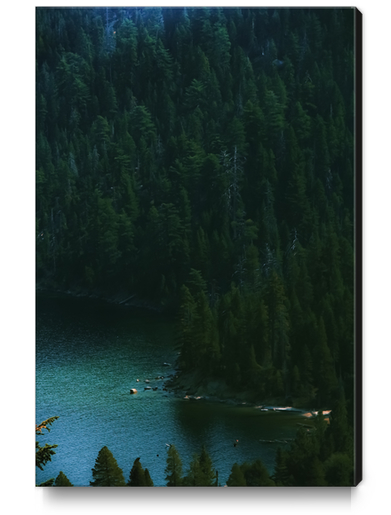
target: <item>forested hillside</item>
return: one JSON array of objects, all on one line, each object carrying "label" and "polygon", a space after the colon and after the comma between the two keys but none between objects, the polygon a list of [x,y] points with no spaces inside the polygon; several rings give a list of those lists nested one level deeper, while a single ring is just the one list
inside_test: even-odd
[{"label": "forested hillside", "polygon": [[37,8],[36,77],[36,225],[37,283],[50,287],[115,293],[120,290],[163,305],[179,314],[180,367],[225,378],[230,384],[251,388],[261,397],[297,398],[329,407],[339,393],[351,402],[353,398],[354,332],[354,9],[122,8]]}]

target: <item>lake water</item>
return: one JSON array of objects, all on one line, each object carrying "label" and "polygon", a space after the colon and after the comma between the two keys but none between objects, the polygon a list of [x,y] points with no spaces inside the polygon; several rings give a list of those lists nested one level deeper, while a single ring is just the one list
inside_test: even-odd
[{"label": "lake water", "polygon": [[[89,486],[98,452],[105,445],[110,449],[123,471],[126,482],[135,458],[140,457],[142,466],[148,468],[155,486],[165,486],[167,444],[174,444],[180,453],[185,473],[193,456],[204,443],[219,474],[221,486],[228,479],[233,463],[261,459],[269,471],[273,471],[277,444],[260,441],[293,438],[302,419],[292,414],[261,412],[253,407],[240,406],[202,401],[189,401],[163,390],[163,381],[156,378],[174,373],[174,366],[168,367],[163,363],[174,363],[176,355],[173,320],[161,315],[138,309],[115,306],[97,301],[78,299],[38,296],[37,302],[36,373],[36,423],[53,416],[61,417],[51,426],[51,432],[38,437],[40,444],[49,443],[58,445],[56,453],[43,471],[37,470],[37,483],[58,475],[61,469],[75,486]],[[150,379],[150,385],[158,390],[144,390]],[[137,388],[137,395],[129,395],[130,388]],[[239,440],[239,445],[233,446],[234,440]]]}]

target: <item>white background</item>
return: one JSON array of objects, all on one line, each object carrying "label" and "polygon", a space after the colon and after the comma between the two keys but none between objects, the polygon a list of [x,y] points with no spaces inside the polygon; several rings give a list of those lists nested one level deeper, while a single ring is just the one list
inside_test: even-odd
[{"label": "white background", "polygon": [[[390,471],[389,432],[386,382],[391,371],[389,362],[391,341],[389,328],[390,288],[389,238],[390,204],[390,88],[390,4],[379,0],[359,1],[355,6],[363,12],[364,66],[364,161],[364,277],[364,480],[356,489],[217,489],[187,490],[158,488],[145,490],[72,488],[68,489],[35,489],[34,444],[35,400],[35,149],[35,6],[65,5],[58,2],[8,1],[1,6],[0,53],[0,98],[1,102],[0,121],[0,223],[1,375],[1,398],[2,462],[0,468],[1,505],[6,513],[25,513],[31,515],[50,511],[56,514],[102,513],[113,512],[117,514],[156,510],[163,514],[215,512],[233,513],[250,510],[296,514],[314,510],[318,514],[387,512]],[[297,3],[268,2],[265,6],[294,7],[348,6],[345,2],[333,1],[319,3],[302,1]],[[242,5],[228,2],[192,2],[186,5]],[[106,4],[101,2],[75,1],[71,5],[97,6]],[[141,2],[137,5],[164,5],[163,3]],[[264,6],[247,0],[244,6]],[[169,7],[186,3],[168,2]],[[127,5],[121,1],[112,5]]]}]

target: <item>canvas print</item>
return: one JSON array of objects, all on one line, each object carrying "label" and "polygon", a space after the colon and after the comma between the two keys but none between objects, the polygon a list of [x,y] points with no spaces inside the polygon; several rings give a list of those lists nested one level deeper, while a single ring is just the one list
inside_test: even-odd
[{"label": "canvas print", "polygon": [[361,164],[361,14],[353,8],[36,7],[36,485],[42,487],[229,487],[356,486],[361,479]]}]

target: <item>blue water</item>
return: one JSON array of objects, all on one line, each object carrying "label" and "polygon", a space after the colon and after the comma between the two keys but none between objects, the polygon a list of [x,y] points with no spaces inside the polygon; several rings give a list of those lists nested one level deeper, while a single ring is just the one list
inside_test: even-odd
[{"label": "blue water", "polygon": [[[264,443],[259,440],[285,439],[294,437],[299,419],[293,415],[278,413],[263,413],[253,408],[198,401],[191,402],[163,390],[163,380],[156,378],[174,373],[174,368],[162,365],[167,362],[175,364],[176,354],[173,319],[141,310],[115,306],[97,301],[39,296],[37,300],[36,369],[36,423],[53,416],[60,416],[51,427],[51,432],[38,437],[40,443],[58,444],[56,453],[43,471],[37,470],[37,484],[55,476],[62,470],[74,486],[88,486],[92,476],[91,472],[100,449],[106,445],[113,454],[122,470],[126,481],[135,458],[139,457],[143,467],[148,469],[155,486],[164,486],[167,444],[176,444],[186,473],[193,455],[205,444],[219,475],[220,483],[224,485],[229,476],[233,463],[260,459],[272,473],[277,445]],[[129,395],[130,388],[137,388],[137,395]],[[147,386],[157,387],[156,391],[143,389]],[[237,438],[240,444],[235,448],[233,443]]]}]

